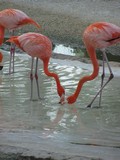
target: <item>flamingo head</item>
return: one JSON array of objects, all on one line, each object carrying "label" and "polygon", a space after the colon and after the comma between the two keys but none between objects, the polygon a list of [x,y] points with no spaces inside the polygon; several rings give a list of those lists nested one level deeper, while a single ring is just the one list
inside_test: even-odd
[{"label": "flamingo head", "polygon": [[76,97],[73,95],[75,94],[72,95],[68,97],[67,98],[66,100],[68,104],[71,104],[75,102],[76,101]]},{"label": "flamingo head", "polygon": [[74,95],[68,96],[70,97],[65,98],[65,94],[62,94],[61,99],[60,97],[60,102],[59,103],[63,105],[64,104],[72,104],[76,102],[76,97]]},{"label": "flamingo head", "polygon": [[65,91],[63,87],[62,86],[63,90],[61,90],[62,92],[61,93],[61,97],[59,94],[60,98],[60,102],[58,103],[62,104],[62,105],[67,103],[68,104],[72,104],[76,102],[76,96],[74,94],[70,96],[69,95],[66,99],[65,96]]},{"label": "flamingo head", "polygon": [[58,94],[60,97],[60,102],[58,103],[63,104],[65,103],[65,90],[63,86],[60,86],[58,90]]}]

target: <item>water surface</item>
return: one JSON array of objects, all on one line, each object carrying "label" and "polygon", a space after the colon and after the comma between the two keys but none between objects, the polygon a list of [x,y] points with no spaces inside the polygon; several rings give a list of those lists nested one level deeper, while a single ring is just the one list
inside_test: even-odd
[{"label": "water surface", "polygon": [[[120,78],[119,74],[112,80],[104,90],[102,100],[102,104],[101,108],[96,108],[98,105],[98,98],[95,102],[92,109],[86,109],[86,107],[91,100],[94,96],[100,86],[100,75],[94,80],[85,84],[77,101],[77,102],[72,105],[64,104],[66,105],[59,105],[59,98],[56,91],[56,85],[54,79],[48,77],[44,74],[42,66],[42,62],[39,62],[39,70],[38,70],[40,89],[41,97],[45,98],[42,100],[37,100],[37,96],[36,85],[34,81],[34,101],[30,101],[30,79],[29,79],[31,59],[29,56],[22,54],[17,54],[15,58],[15,73],[11,75],[7,75],[8,71],[9,63],[9,55],[5,53],[4,62],[4,67],[3,71],[0,76],[0,129],[19,129],[33,131],[40,131],[43,137],[57,139],[58,141],[62,141],[67,142],[71,144],[82,145],[92,145],[106,147],[112,147],[119,148],[120,146],[120,92]],[[56,72],[59,76],[62,84],[65,88],[66,92],[66,96],[71,95],[74,91],[80,78],[85,75],[90,74],[90,70],[83,68],[77,64],[73,65],[69,64],[69,61],[62,61],[62,64],[59,60],[51,59],[49,67],[50,70]],[[106,80],[108,77],[108,73]]]}]

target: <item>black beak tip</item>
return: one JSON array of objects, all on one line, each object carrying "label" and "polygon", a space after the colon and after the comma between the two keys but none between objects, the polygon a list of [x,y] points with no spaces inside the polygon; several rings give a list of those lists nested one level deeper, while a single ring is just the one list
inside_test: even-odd
[{"label": "black beak tip", "polygon": [[3,68],[3,66],[0,66],[0,70],[4,69]]}]

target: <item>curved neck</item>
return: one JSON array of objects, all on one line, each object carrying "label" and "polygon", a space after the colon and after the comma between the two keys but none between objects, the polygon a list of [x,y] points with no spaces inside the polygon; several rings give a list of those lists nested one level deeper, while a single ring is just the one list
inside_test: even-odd
[{"label": "curved neck", "polygon": [[96,78],[99,72],[99,65],[96,57],[96,53],[94,48],[92,47],[88,47],[87,50],[93,65],[93,71],[91,75],[85,76],[81,79],[80,80],[77,87],[75,92],[74,95],[77,100],[77,98],[78,96],[84,83],[88,81],[90,81]]},{"label": "curved neck", "polygon": [[54,78],[56,82],[58,95],[61,96],[60,90],[61,88],[61,86],[59,78],[57,74],[49,71],[48,68],[49,59],[45,59],[44,61],[43,59],[44,71],[46,75]]},{"label": "curved neck", "polygon": [[0,45],[2,45],[4,38],[4,34],[5,28],[4,27],[0,25]]}]

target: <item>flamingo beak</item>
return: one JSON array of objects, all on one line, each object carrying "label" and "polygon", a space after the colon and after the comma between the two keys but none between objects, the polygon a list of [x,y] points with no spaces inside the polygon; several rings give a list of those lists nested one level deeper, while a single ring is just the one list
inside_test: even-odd
[{"label": "flamingo beak", "polygon": [[58,102],[62,105],[66,103],[65,100],[65,94],[62,94],[61,98],[60,96],[60,102]]}]

